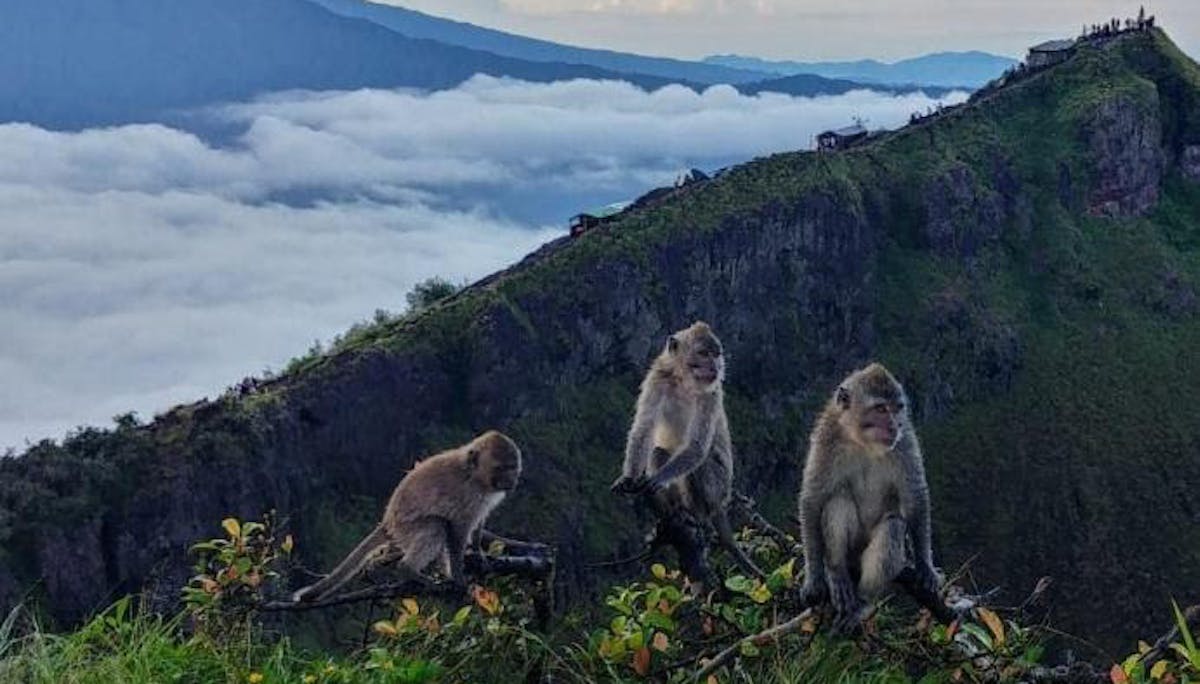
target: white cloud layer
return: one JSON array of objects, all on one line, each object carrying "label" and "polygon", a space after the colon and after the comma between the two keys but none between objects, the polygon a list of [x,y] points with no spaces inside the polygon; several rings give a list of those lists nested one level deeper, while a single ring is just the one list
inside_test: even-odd
[{"label": "white cloud layer", "polygon": [[893,97],[863,92],[828,98],[744,97],[724,86],[698,94],[676,86],[651,93],[613,82],[526,83],[479,76],[455,90],[430,94],[400,91],[281,94],[214,113],[238,132],[221,145],[160,124],[60,133],[19,124],[0,125],[0,379],[0,446],[16,446],[134,409],[147,417],[178,403],[216,394],[245,375],[280,366],[318,339],[326,340],[380,308],[399,310],[411,285],[431,275],[471,280],[506,265],[562,231],[567,215],[578,208],[631,197],[670,180],[682,167],[712,168],[781,150],[809,147],[812,134],[862,115],[873,126],[895,126],[931,103],[922,96]]}]

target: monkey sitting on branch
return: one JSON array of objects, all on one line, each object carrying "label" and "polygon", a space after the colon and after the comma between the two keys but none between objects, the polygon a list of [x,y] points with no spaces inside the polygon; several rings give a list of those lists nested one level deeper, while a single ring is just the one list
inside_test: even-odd
[{"label": "monkey sitting on branch", "polygon": [[940,578],[932,559],[929,495],[920,448],[911,422],[904,388],[884,367],[876,362],[849,375],[837,389],[816,422],[804,468],[799,508],[805,559],[805,581],[800,593],[806,605],[818,605],[830,600],[837,614],[836,628],[843,631],[856,629],[861,620],[866,603],[897,584],[944,622],[954,618],[938,594]]},{"label": "monkey sitting on branch", "polygon": [[397,561],[406,572],[429,589],[435,584],[422,573],[435,561],[440,561],[443,573],[453,585],[465,588],[464,555],[468,545],[472,552],[472,566],[486,568],[487,562],[481,548],[482,537],[496,539],[512,549],[540,553],[548,547],[499,538],[481,529],[489,514],[517,485],[522,467],[520,450],[510,437],[496,431],[487,431],[467,444],[419,461],[393,491],[381,521],[327,577],[294,593],[292,601],[319,601],[328,597],[371,567]]},{"label": "monkey sitting on branch", "polygon": [[705,551],[708,525],[714,527],[719,539],[744,571],[759,577],[765,576],[735,543],[728,515],[732,495],[733,451],[723,400],[724,361],[722,344],[706,323],[698,322],[671,335],[642,381],[633,422],[628,435],[622,474],[612,485],[613,492],[648,494],[659,519],[658,537],[668,537],[679,553],[682,567],[690,580],[702,584],[709,574]]}]

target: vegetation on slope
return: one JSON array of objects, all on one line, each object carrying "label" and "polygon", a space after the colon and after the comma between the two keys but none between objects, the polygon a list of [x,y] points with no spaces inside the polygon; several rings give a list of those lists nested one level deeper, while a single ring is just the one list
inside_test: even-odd
[{"label": "vegetation on slope", "polygon": [[[529,481],[499,515],[501,524],[561,544],[564,592],[581,599],[612,580],[584,569],[585,560],[614,556],[637,542],[638,519],[607,491],[643,364],[663,333],[696,316],[710,319],[730,349],[729,409],[743,485],[781,522],[793,509],[800,455],[814,409],[847,369],[879,357],[900,376],[914,397],[932,482],[938,558],[951,568],[971,557],[980,580],[1018,591],[1048,572],[1057,578],[1056,623],[1115,648],[1160,628],[1169,596],[1200,587],[1200,539],[1189,484],[1200,481],[1200,426],[1182,410],[1200,400],[1200,367],[1190,361],[1200,337],[1194,286],[1200,276],[1200,189],[1174,162],[1186,146],[1200,145],[1200,71],[1158,31],[1084,49],[1068,63],[1036,74],[946,114],[839,154],[786,153],[754,161],[563,245],[417,314],[362,328],[325,353],[298,360],[289,374],[260,387],[173,411],[146,428],[127,421],[111,432],[85,430],[62,444],[45,443],[0,465],[0,593],[10,604],[36,576],[56,616],[75,620],[117,592],[132,590],[164,559],[178,566],[180,537],[195,538],[207,518],[268,503],[293,516],[311,566],[328,567],[367,526],[396,474],[418,454],[462,440],[478,428],[501,423],[531,456]],[[181,486],[199,503],[185,510],[175,502]]]}]

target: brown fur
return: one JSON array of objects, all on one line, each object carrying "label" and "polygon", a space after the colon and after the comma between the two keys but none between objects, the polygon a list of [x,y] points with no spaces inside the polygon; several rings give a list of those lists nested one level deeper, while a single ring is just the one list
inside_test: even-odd
[{"label": "brown fur", "polygon": [[721,342],[706,323],[699,321],[671,336],[643,379],[632,426],[628,435],[622,476],[613,484],[614,491],[631,492],[647,486],[665,510],[685,510],[698,520],[711,523],[726,546],[746,571],[762,576],[761,572],[735,544],[728,518],[728,510],[732,494],[733,454],[728,423],[723,404],[724,357]]},{"label": "brown fur", "polygon": [[[864,600],[886,590],[905,567],[912,567],[923,586],[936,590],[938,578],[932,562],[928,492],[919,445],[909,415],[906,396],[901,385],[882,365],[875,363],[851,374],[843,381],[822,412],[811,435],[800,497],[800,512],[806,567],[805,596],[815,602],[829,596],[845,625],[856,621]],[[910,557],[905,548],[910,540],[914,553]]]},{"label": "brown fur", "polygon": [[521,467],[521,452],[513,441],[498,431],[488,431],[463,446],[440,453],[417,463],[393,491],[380,523],[326,578],[295,593],[294,600],[316,600],[331,594],[371,566],[395,560],[418,578],[433,561],[441,560],[443,572],[453,581],[462,582],[462,556],[468,544],[478,551],[479,531],[490,513],[517,484]]}]

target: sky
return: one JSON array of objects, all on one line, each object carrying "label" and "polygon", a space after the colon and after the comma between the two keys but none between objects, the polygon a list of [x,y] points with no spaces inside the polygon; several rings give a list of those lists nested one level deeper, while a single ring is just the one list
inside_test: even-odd
[{"label": "sky", "polygon": [[[570,44],[691,59],[718,53],[737,53],[765,58],[809,60],[874,58],[889,61],[942,50],[982,50],[1014,57],[1022,57],[1026,47],[1047,39],[1077,35],[1084,24],[1137,14],[1138,0],[909,0],[903,3],[880,0],[572,0],[375,0],[507,31]],[[1200,0],[1155,0],[1144,3],[1181,47],[1192,56],[1200,56]]]},{"label": "sky", "polygon": [[580,81],[540,84],[478,76],[456,89],[434,93],[378,90],[283,93],[206,112],[234,131],[221,145],[157,123],[58,133],[23,124],[0,124],[0,328],[0,449],[58,437],[81,424],[108,425],[112,417],[133,410],[146,420],[176,404],[216,396],[243,377],[282,367],[317,341],[325,342],[381,309],[399,312],[412,285],[433,275],[468,282],[508,265],[564,231],[571,212],[635,196],[672,181],[679,170],[693,166],[708,170],[782,150],[808,148],[815,133],[862,116],[873,127],[895,127],[932,103],[921,94],[896,97],[862,91],[834,97],[744,96],[724,85],[699,93],[673,85],[650,94],[619,82]]}]

